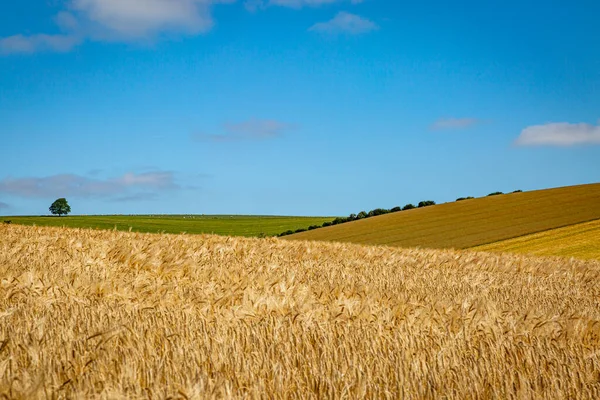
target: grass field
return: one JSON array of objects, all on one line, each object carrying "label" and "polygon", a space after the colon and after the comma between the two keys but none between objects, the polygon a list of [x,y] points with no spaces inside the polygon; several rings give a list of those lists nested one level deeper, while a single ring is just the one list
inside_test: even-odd
[{"label": "grass field", "polygon": [[515,255],[437,250],[396,249],[345,244],[186,235],[155,235],[110,231],[0,225],[0,398],[31,399],[76,398],[305,398],[474,399],[478,398],[593,399],[600,398],[600,262],[565,259],[538,259]]},{"label": "grass field", "polygon": [[575,257],[583,259],[595,259],[600,260],[600,220],[594,221],[551,230],[485,245],[474,248],[475,250],[486,251],[499,251],[515,253],[529,254],[541,256],[554,256]]},{"label": "grass field", "polygon": [[591,184],[528,192],[508,194],[461,201],[380,216],[288,236],[291,240],[306,240],[331,241],[411,247],[463,249],[565,226],[600,219],[600,184]]},{"label": "grass field", "polygon": [[0,223],[4,220],[10,220],[15,224],[43,226],[61,226],[77,228],[95,228],[104,229],[131,230],[135,232],[141,232],[156,233],[161,232],[168,233],[209,234],[213,233],[221,235],[255,237],[260,235],[273,236],[287,230],[296,230],[302,228],[306,229],[311,225],[321,225],[325,222],[333,220],[333,217],[290,217],[268,216],[210,215],[158,215],[150,216],[139,215],[137,216],[76,216],[56,217],[52,216],[34,217],[0,217]]}]

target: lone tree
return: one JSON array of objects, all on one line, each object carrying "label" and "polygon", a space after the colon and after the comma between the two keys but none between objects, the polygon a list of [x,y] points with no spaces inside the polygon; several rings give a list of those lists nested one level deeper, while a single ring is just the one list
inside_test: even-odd
[{"label": "lone tree", "polygon": [[49,210],[52,214],[60,216],[65,215],[66,215],[71,212],[71,209],[66,199],[64,198],[60,198],[56,200],[55,200],[49,208]]}]

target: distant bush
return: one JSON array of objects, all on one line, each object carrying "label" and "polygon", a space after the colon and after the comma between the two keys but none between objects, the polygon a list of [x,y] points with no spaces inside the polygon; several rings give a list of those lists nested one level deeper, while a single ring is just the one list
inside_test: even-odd
[{"label": "distant bush", "polygon": [[435,201],[429,200],[425,201],[421,201],[418,205],[418,208],[421,208],[435,205],[436,204]]},{"label": "distant bush", "polygon": [[341,217],[337,217],[332,221],[332,225],[335,225],[347,222],[347,218]]},{"label": "distant bush", "polygon": [[316,225],[312,225],[310,226],[309,226],[308,230],[314,230],[320,228],[320,226]]},{"label": "distant bush", "polygon": [[307,230],[308,229],[300,228],[302,229],[298,229],[294,232],[297,233],[306,232]]},{"label": "distant bush", "polygon": [[360,211],[356,218],[356,219],[360,219],[367,218],[368,216],[366,212],[364,211]]},{"label": "distant bush", "polygon": [[413,209],[418,208],[412,204],[409,204],[405,205],[402,209],[403,211],[408,210],[409,210]]},{"label": "distant bush", "polygon": [[376,208],[378,209],[371,210],[367,215],[369,217],[377,216],[379,215],[383,215],[389,213],[389,210],[380,208]]},{"label": "distant bush", "polygon": [[294,234],[294,231],[290,230],[288,230],[284,232],[279,235],[280,237]]},{"label": "distant bush", "polygon": [[488,197],[491,196],[502,195],[505,193],[501,192],[497,191],[499,192],[494,192],[487,195]]},{"label": "distant bush", "polygon": [[457,201],[461,201],[465,200],[474,199],[474,197],[470,196],[466,197],[461,197],[455,200]]},{"label": "distant bush", "polygon": [[395,207],[389,210],[391,214],[392,213],[398,212],[402,210],[402,208],[398,206]]},{"label": "distant bush", "polygon": [[520,190],[516,190],[511,193],[521,193],[524,191]]},{"label": "distant bush", "polygon": [[322,227],[327,227],[332,226],[332,222],[324,222],[322,225]]}]

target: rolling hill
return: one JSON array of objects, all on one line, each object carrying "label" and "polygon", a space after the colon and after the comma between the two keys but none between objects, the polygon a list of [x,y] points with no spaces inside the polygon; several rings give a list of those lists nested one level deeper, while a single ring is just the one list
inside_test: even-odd
[{"label": "rolling hill", "polygon": [[448,248],[464,249],[539,232],[589,221],[600,219],[600,184],[599,183],[485,197],[389,214],[301,233],[285,237],[291,240],[332,241],[407,247]]}]

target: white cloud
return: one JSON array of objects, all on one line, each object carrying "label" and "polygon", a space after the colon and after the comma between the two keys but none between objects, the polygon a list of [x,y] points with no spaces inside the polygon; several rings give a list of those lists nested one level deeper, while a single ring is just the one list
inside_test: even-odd
[{"label": "white cloud", "polygon": [[153,39],[162,34],[177,34],[196,35],[210,30],[214,24],[211,12],[212,5],[219,3],[230,3],[236,0],[69,0],[65,10],[58,13],[54,19],[57,26],[63,33],[52,35],[44,34],[26,35],[15,35],[0,39],[0,53],[6,54],[17,53],[32,53],[40,51],[68,51],[81,43],[86,39],[128,42]]},{"label": "white cloud", "polygon": [[519,146],[557,146],[561,147],[577,145],[594,144],[600,144],[600,125],[595,125],[584,123],[548,123],[548,124],[532,126],[525,128],[514,143]]},{"label": "white cloud", "polygon": [[4,193],[29,198],[45,198],[70,196],[75,197],[97,197],[130,196],[140,195],[139,191],[149,191],[174,190],[179,188],[174,179],[173,173],[160,171],[137,174],[129,173],[117,178],[107,179],[94,179],[73,174],[64,174],[38,178],[34,177],[13,179],[7,178],[0,180],[0,193]]},{"label": "white cloud", "polygon": [[378,26],[373,22],[357,15],[346,12],[340,12],[330,21],[318,23],[309,28],[309,31],[311,31],[329,34],[363,34],[378,29]]},{"label": "white cloud", "polygon": [[91,36],[101,38],[126,41],[151,38],[161,33],[171,32],[194,35],[212,29],[213,21],[210,9],[211,4],[222,2],[218,0],[82,0],[71,0],[70,8],[76,15],[78,20],[86,26]]},{"label": "white cloud", "polygon": [[431,130],[446,130],[465,129],[474,126],[482,122],[475,118],[441,118],[431,125]]},{"label": "white cloud", "polygon": [[263,119],[252,119],[238,123],[227,123],[223,125],[224,134],[199,134],[193,135],[193,139],[201,141],[225,142],[240,141],[253,141],[269,139],[281,136],[286,131],[294,128],[294,125],[275,120]]}]

